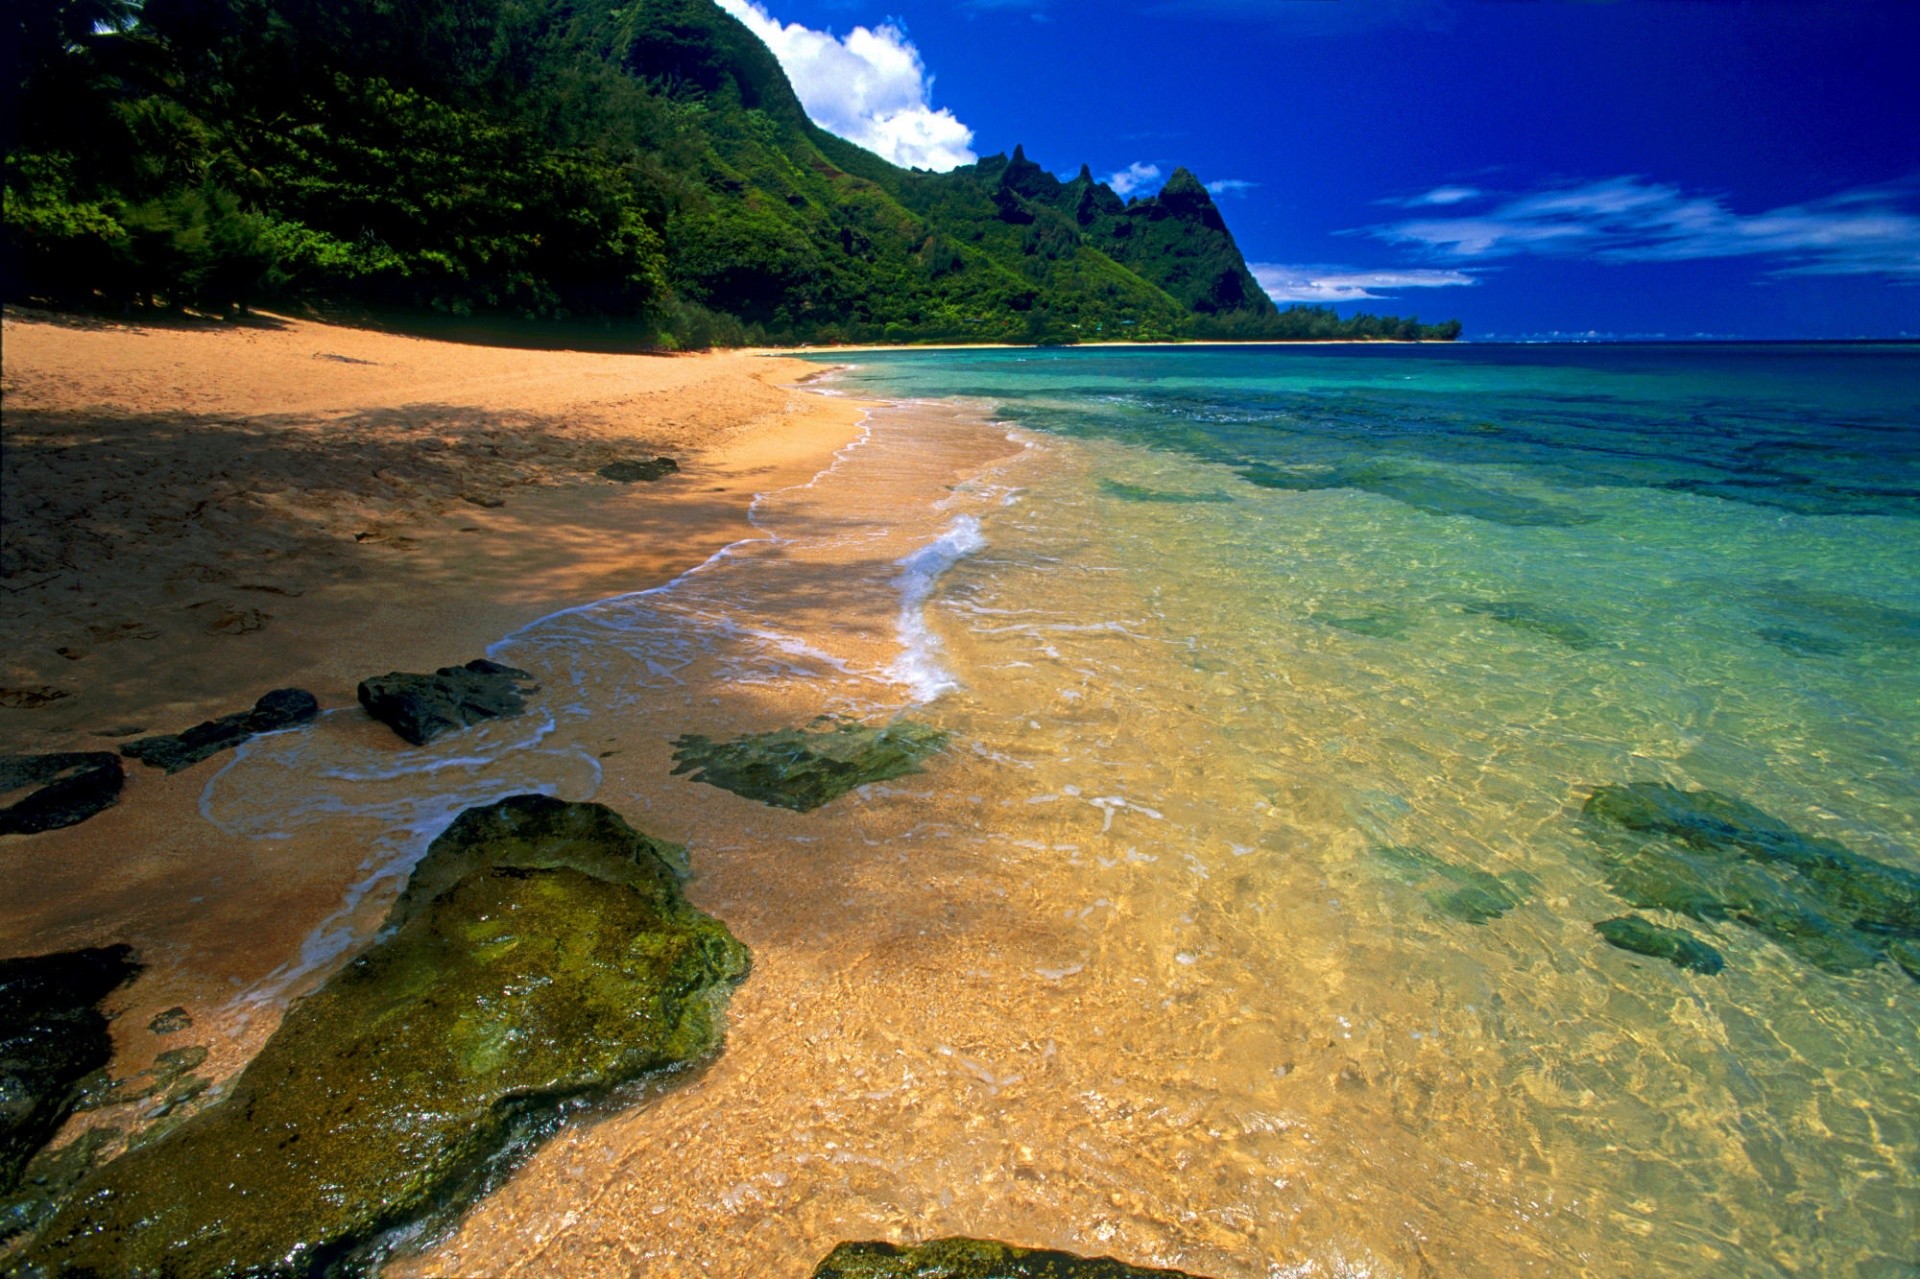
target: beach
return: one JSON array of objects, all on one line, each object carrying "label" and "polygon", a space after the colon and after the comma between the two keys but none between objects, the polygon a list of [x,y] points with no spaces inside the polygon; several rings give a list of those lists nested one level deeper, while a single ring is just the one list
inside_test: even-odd
[{"label": "beach", "polygon": [[[818,367],[745,355],[630,356],[463,345],[263,315],[248,324],[127,325],[9,310],[5,323],[5,669],[0,731],[8,752],[113,750],[119,742],[243,710],[272,688],[305,687],[327,708],[352,707],[360,679],[463,663],[515,628],[556,610],[664,582],[755,531],[746,518],[755,493],[806,481],[860,432],[860,403],[801,396],[788,387]],[[153,1048],[143,1028],[154,1013],[179,1004],[204,1017],[287,961],[316,922],[335,907],[365,853],[323,831],[286,841],[268,858],[202,819],[198,806],[212,762],[175,776],[132,764],[121,803],[86,824],[0,843],[0,878],[9,885],[0,951],[26,955],[115,941],[133,944],[149,966],[116,1026],[134,1056]],[[215,1071],[236,1069],[276,1023],[273,1014],[210,1040]],[[655,483],[616,484],[594,473],[614,460],[673,456],[681,471]]]},{"label": "beach", "polygon": [[[281,385],[270,428],[298,439],[342,430],[353,450],[296,461],[313,503],[254,519],[300,555],[249,554],[204,596],[273,614],[259,630],[117,638],[9,675],[76,691],[6,717],[18,749],[79,749],[105,728],[177,729],[290,682],[320,695],[320,717],[169,777],[136,766],[121,804],[69,830],[0,841],[7,954],[129,940],[150,967],[108,1003],[123,1076],[167,1044],[204,1043],[217,1098],[293,1004],[366,948],[426,845],[462,811],[526,792],[599,803],[688,852],[687,896],[752,951],[718,1057],[582,1103],[493,1172],[476,1202],[389,1242],[388,1276],[803,1275],[839,1241],[977,1235],[1213,1276],[1890,1273],[1913,1228],[1915,983],[1903,939],[1920,902],[1912,731],[1920,608],[1899,568],[1920,552],[1905,490],[1885,482],[1910,411],[1910,353],[1435,351],[1431,349],[838,352],[802,360],[527,353],[436,344],[292,322],[264,334],[8,329],[8,443],[19,404],[117,405],[115,387],[163,386],[145,406],[75,412],[63,440],[87,448],[175,396],[195,406],[183,442]],[[712,746],[859,727],[917,734],[933,751],[824,803],[787,805],[710,765]],[[355,678],[484,657],[533,674],[526,711],[410,748],[352,703]],[[169,686],[169,663],[144,665],[91,714],[73,672],[149,645],[179,661],[253,642],[259,663]],[[157,617],[141,562],[200,563],[151,531],[132,542],[107,619]],[[1692,945],[1693,966],[1614,944],[1596,926],[1626,918]],[[623,488],[591,477],[609,459],[675,455],[679,474]],[[1675,857],[1719,858],[1693,886],[1708,902],[1665,896]],[[1610,819],[1665,803],[1691,847]],[[148,1019],[178,1003],[195,1018],[187,1036],[156,1038]],[[409,500],[355,459],[385,443]],[[30,340],[93,341],[60,364]],[[471,461],[433,470],[423,438]],[[324,399],[335,365],[366,383]],[[131,468],[101,454],[74,475]]]}]

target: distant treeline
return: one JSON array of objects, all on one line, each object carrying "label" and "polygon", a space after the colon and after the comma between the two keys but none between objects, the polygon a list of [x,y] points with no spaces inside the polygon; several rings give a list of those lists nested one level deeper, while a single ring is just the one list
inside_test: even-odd
[{"label": "distant treeline", "polygon": [[1077,341],[1123,338],[1454,338],[1460,326],[1274,306],[1254,281],[1211,196],[1183,169],[1155,197],[1125,201],[1086,172],[1064,184],[1017,152],[945,174],[900,169],[812,125],[771,52],[709,0],[68,0],[11,0],[8,15],[5,289],[8,297],[87,307],[231,310],[272,302],[447,315],[604,322],[666,346],[806,341]]}]

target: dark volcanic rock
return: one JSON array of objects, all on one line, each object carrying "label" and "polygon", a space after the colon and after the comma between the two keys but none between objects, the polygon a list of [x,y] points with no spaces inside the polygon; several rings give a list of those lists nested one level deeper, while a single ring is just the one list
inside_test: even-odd
[{"label": "dark volcanic rock", "polygon": [[525,686],[533,677],[527,672],[479,658],[463,666],[441,668],[431,676],[396,672],[364,681],[358,686],[357,698],[370,715],[391,727],[401,738],[418,747],[447,732],[461,729],[488,719],[518,715],[524,710],[524,694],[535,690]]},{"label": "dark volcanic rock", "polygon": [[1683,791],[1662,783],[1645,782],[1597,788],[1582,810],[1586,829],[1600,851],[1612,889],[1634,907],[1665,909],[1701,920],[1731,919],[1754,929],[1809,963],[1828,972],[1848,973],[1894,958],[1896,944],[1920,941],[1920,873],[1860,856],[1834,841],[1805,834],[1744,801],[1705,790]]},{"label": "dark volcanic rock", "polygon": [[0,796],[35,786],[31,793],[0,810],[0,834],[32,834],[74,825],[115,804],[124,783],[124,772],[118,756],[106,751],[33,755],[0,756]]},{"label": "dark volcanic rock", "polygon": [[842,1243],[813,1272],[812,1279],[1198,1279],[1186,1272],[1130,1266],[1110,1258],[1081,1258],[1065,1252],[1023,1249],[997,1242],[950,1237],[909,1248],[881,1242]]},{"label": "dark volcanic rock", "polygon": [[82,1080],[107,1065],[113,1052],[106,1018],[95,1005],[141,970],[127,945],[115,946],[0,961],[0,1194],[13,1190],[26,1163],[58,1130],[76,1105]]},{"label": "dark volcanic rock", "polygon": [[1720,973],[1724,966],[1724,959],[1716,949],[1683,931],[1659,926],[1634,916],[1625,916],[1597,922],[1594,926],[1596,932],[1611,945],[1619,949],[1655,958],[1665,959],[1678,967],[1708,975]]},{"label": "dark volcanic rock", "polygon": [[652,482],[674,473],[680,469],[676,461],[669,457],[658,457],[650,460],[619,460],[602,467],[597,472],[601,477],[621,483]]},{"label": "dark volcanic rock", "polygon": [[770,805],[802,812],[811,811],[862,785],[919,772],[919,763],[945,745],[947,733],[909,720],[878,728],[824,718],[808,728],[783,730],[717,743],[701,735],[684,735],[674,743],[675,774],[692,773],[694,779]]},{"label": "dark volcanic rock", "polygon": [[466,813],[431,845],[378,942],[293,1009],[224,1099],[94,1172],[20,1259],[26,1273],[299,1276],[358,1271],[372,1263],[387,1232],[463,1206],[510,1160],[555,1127],[567,1104],[709,1055],[721,1041],[725,998],[747,970],[748,954],[723,925],[684,900],[675,866],[647,839],[604,808],[524,795]]},{"label": "dark volcanic rock", "polygon": [[171,775],[220,752],[237,746],[255,735],[295,727],[310,721],[318,714],[318,703],[313,694],[298,688],[273,690],[259,699],[252,709],[201,723],[178,734],[146,737],[121,746],[121,753],[150,766],[162,768]]}]

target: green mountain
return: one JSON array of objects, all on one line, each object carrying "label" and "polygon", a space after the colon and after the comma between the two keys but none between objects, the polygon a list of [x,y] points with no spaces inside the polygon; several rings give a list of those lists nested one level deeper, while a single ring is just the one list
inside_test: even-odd
[{"label": "green mountain", "polygon": [[1207,336],[1454,336],[1451,326],[1275,308],[1257,286],[1205,186],[1181,169],[1155,197],[1125,201],[1085,170],[1065,184],[1016,150],[946,174],[901,169],[813,125],[771,51],[708,0],[106,0],[14,0],[6,83],[15,94],[5,158],[6,293],[83,305],[232,307],[281,298],[370,308],[635,322],[665,342],[892,340],[1060,341]]}]

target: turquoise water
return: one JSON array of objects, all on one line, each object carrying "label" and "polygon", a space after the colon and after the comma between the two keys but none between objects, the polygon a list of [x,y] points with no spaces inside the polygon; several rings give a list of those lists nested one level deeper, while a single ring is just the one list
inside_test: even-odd
[{"label": "turquoise water", "polygon": [[[1189,1176],[1143,1192],[1245,1231],[1212,1262],[1235,1273],[1912,1275],[1920,1273],[1920,537],[1920,349],[1911,346],[1451,347],[864,353],[835,383],[849,392],[970,401],[1036,442],[996,480],[1014,494],[978,517],[983,549],[942,577],[926,614],[956,687],[927,709],[937,724],[1022,772],[1025,806],[1097,794],[1112,850],[1030,839],[1099,883],[1129,925],[1093,933],[1061,973],[1124,971],[1124,948],[1165,949],[1180,1025],[1138,1024],[1133,1050],[1191,1089],[1190,1131],[1160,1152]],[[1592,926],[1627,915],[1713,951],[1716,964],[1687,967],[1608,945]],[[1139,834],[1112,841],[1116,815]]]}]

